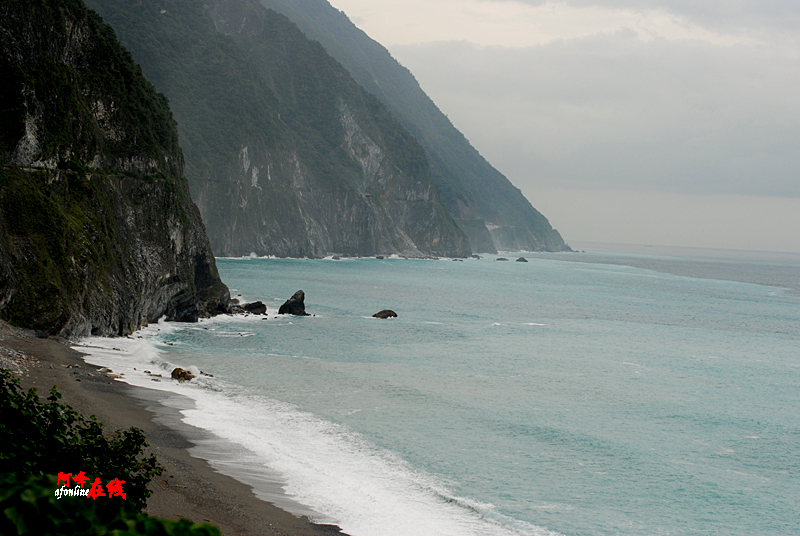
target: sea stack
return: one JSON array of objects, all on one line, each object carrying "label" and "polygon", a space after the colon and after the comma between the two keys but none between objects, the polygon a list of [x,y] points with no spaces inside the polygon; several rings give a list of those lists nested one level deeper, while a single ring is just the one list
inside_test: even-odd
[{"label": "sea stack", "polygon": [[279,314],[283,315],[285,314],[289,314],[297,316],[310,316],[305,310],[304,301],[304,293],[302,290],[298,290],[295,294],[282,305],[279,310]]}]

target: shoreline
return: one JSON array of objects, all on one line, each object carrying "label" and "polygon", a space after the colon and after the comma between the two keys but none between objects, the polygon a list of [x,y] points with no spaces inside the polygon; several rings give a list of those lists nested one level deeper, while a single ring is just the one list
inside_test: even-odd
[{"label": "shoreline", "polygon": [[[116,381],[96,372],[96,367],[86,363],[81,353],[66,345],[70,342],[60,337],[36,338],[31,331],[14,328],[0,320],[0,346],[25,354],[23,374],[16,374],[25,390],[37,386],[40,397],[46,397],[54,384],[62,396],[61,402],[87,416],[95,414],[106,432],[134,426],[143,430],[149,444],[147,451],[155,453],[165,471],[149,484],[152,491],[145,512],[151,515],[172,519],[188,518],[197,523],[209,522],[219,527],[223,535],[250,536],[264,535],[279,536],[297,536],[344,535],[335,525],[314,524],[306,517],[299,517],[255,495],[250,486],[222,473],[205,460],[192,455],[201,440],[211,436],[204,431],[176,421],[177,410],[161,403],[168,397],[182,397],[158,392]],[[276,499],[281,494],[276,488]]]}]

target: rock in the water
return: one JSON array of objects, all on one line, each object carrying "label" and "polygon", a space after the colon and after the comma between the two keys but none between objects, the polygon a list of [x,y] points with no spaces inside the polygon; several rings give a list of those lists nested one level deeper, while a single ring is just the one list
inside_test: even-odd
[{"label": "rock in the water", "polygon": [[246,304],[242,307],[248,312],[254,314],[266,314],[267,308],[265,304],[260,301],[255,302]]},{"label": "rock in the water", "polygon": [[523,257],[519,257],[516,261],[517,262],[523,262],[527,263],[528,261],[527,259]]},{"label": "rock in the water", "polygon": [[279,314],[289,314],[297,316],[310,316],[305,310],[304,301],[304,293],[302,290],[298,290],[295,294],[282,305],[279,310]]},{"label": "rock in the water", "polygon": [[510,259],[499,257],[501,258],[497,258],[496,261],[507,261]]},{"label": "rock in the water", "polygon": [[382,255],[376,255],[375,258],[379,260],[383,260],[385,257]]},{"label": "rock in the water", "polygon": [[398,317],[397,313],[392,310],[391,310],[386,309],[374,314],[373,317],[378,318],[384,319]]},{"label": "rock in the water", "polygon": [[176,368],[172,371],[171,376],[172,378],[178,380],[179,382],[190,381],[196,377],[192,373],[184,369],[180,368]]}]

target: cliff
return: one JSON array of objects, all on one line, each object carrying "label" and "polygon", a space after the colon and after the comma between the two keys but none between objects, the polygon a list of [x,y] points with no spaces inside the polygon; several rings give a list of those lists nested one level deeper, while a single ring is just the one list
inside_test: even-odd
[{"label": "cliff", "polygon": [[84,335],[125,335],[164,315],[173,320],[188,321],[228,310],[230,298],[227,287],[221,282],[199,213],[190,198],[177,132],[166,98],[157,93],[119,43],[110,27],[78,0],[4,0],[0,5],[0,185],[0,316],[13,324],[38,330],[41,334]]},{"label": "cliff", "polygon": [[431,164],[432,176],[441,193],[443,204],[469,238],[474,252],[494,252],[498,249],[512,251],[527,250],[570,251],[560,235],[509,180],[487,162],[423,91],[411,72],[397,62],[386,49],[355,26],[344,13],[332,7],[327,0],[260,0],[263,5],[286,15],[310,38],[319,41],[331,55],[347,69],[358,83],[375,95],[422,145]]},{"label": "cliff", "polygon": [[302,257],[314,257],[329,254],[370,255],[381,254],[466,256],[470,251],[468,239],[442,204],[424,150],[379,100],[359,86],[345,69],[317,43],[308,40],[290,20],[252,0],[182,0],[168,3],[115,0],[88,0],[111,23],[151,81],[171,99],[187,161],[187,177],[216,254],[231,256],[251,254]]}]

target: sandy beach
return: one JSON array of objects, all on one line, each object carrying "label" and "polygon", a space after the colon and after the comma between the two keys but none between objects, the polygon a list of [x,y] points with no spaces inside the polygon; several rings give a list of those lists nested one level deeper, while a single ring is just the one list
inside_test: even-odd
[{"label": "sandy beach", "polygon": [[263,535],[290,536],[310,536],[342,534],[336,526],[312,524],[307,518],[300,518],[256,497],[249,486],[218,472],[205,461],[194,457],[187,450],[193,446],[192,436],[201,432],[186,426],[183,430],[165,424],[164,414],[152,392],[116,381],[97,371],[97,367],[86,364],[80,353],[70,348],[66,340],[56,337],[45,339],[36,338],[31,332],[20,330],[0,321],[0,344],[3,366],[18,371],[24,388],[37,387],[40,395],[45,398],[54,384],[63,396],[62,401],[85,415],[96,415],[107,431],[134,426],[145,431],[150,449],[164,467],[164,472],[151,483],[152,494],[148,501],[146,512],[152,515],[173,519],[188,518],[198,523],[209,522],[219,527],[224,535],[250,536]]}]

